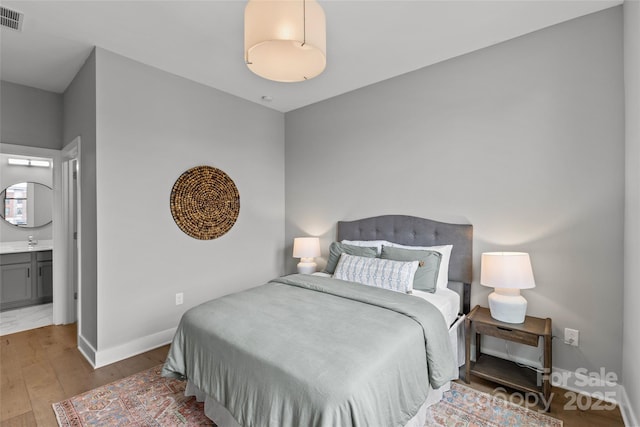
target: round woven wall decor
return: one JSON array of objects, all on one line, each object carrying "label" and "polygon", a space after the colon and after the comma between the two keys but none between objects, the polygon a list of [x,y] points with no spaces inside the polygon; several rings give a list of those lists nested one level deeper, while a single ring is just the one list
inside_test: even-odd
[{"label": "round woven wall decor", "polygon": [[222,170],[208,166],[198,166],[188,170],[179,177],[172,188],[170,199],[170,209],[175,222],[182,231],[191,237],[202,240],[209,240],[217,238],[228,232],[233,226],[238,218],[240,206],[240,199],[238,190],[232,179]]}]

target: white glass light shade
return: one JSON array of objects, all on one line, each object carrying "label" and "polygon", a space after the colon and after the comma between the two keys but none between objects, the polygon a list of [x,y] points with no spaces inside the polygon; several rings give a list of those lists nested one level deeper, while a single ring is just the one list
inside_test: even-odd
[{"label": "white glass light shade", "polygon": [[41,167],[50,167],[50,162],[46,160],[29,159],[17,158],[8,158],[8,165],[30,166]]},{"label": "white glass light shade", "polygon": [[8,164],[11,165],[29,166],[29,160],[27,159],[23,159],[9,158],[8,160]]},{"label": "white glass light shade", "polygon": [[529,254],[520,252],[490,252],[482,254],[481,265],[481,274],[480,283],[485,286],[497,288],[510,289],[523,289],[534,288],[535,284]]},{"label": "white glass light shade", "polygon": [[45,160],[30,160],[30,164],[31,166],[44,167],[48,167],[50,166],[50,162]]},{"label": "white glass light shade", "polygon": [[280,82],[297,82],[317,77],[326,67],[326,22],[323,8],[314,0],[249,0],[245,8],[245,37],[244,42],[245,60],[249,69],[256,74],[264,78]]}]

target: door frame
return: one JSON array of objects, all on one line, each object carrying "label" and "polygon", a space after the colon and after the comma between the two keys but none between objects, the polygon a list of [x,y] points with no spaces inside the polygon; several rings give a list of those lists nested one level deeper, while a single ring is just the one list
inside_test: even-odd
[{"label": "door frame", "polygon": [[[62,249],[63,247],[66,276],[66,301],[64,309],[64,323],[72,323],[76,320],[78,333],[80,332],[81,316],[81,263],[81,183],[80,176],[81,172],[80,161],[81,138],[78,136],[61,150],[62,175],[61,180],[61,202],[63,214],[62,226],[64,235]],[[73,190],[75,190],[76,200],[75,208],[76,226],[74,231],[74,215]],[[74,298],[74,275],[77,282],[77,298]],[[74,181],[72,174],[74,161],[76,162],[76,177]],[[74,245],[77,255],[74,273]],[[76,239],[72,236],[75,230],[77,234]],[[71,188],[75,181],[75,189]]]}]

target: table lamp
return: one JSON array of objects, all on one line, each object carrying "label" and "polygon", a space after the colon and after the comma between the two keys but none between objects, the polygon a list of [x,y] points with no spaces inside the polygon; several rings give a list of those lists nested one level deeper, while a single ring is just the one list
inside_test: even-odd
[{"label": "table lamp", "polygon": [[313,259],[321,255],[320,245],[318,237],[299,237],[294,239],[293,252],[293,257],[301,259],[297,266],[298,273],[305,274],[311,274],[315,272],[317,266]]},{"label": "table lamp", "polygon": [[526,299],[520,295],[520,289],[534,288],[535,284],[529,254],[518,252],[489,252],[482,254],[481,263],[481,274],[480,283],[485,286],[495,288],[488,298],[491,315],[494,319],[508,323],[524,323],[527,305]]}]

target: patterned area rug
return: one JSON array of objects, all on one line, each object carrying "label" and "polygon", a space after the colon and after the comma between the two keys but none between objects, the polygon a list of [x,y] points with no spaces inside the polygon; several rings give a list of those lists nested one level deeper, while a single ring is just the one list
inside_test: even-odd
[{"label": "patterned area rug", "polygon": [[[197,426],[214,425],[204,414],[203,404],[198,402],[192,397],[184,397],[185,382],[167,379],[160,376],[162,365],[158,366],[52,405],[60,426],[66,427],[97,426]],[[436,426],[447,427],[493,427],[516,426],[539,427],[543,426],[562,427],[562,421],[550,417],[453,382],[451,390],[445,393],[443,400],[429,409],[426,427]]]},{"label": "patterned area rug", "polygon": [[194,426],[215,425],[204,415],[204,404],[198,402],[192,397],[184,397],[185,381],[167,379],[160,376],[162,365],[155,367],[89,391],[58,403],[52,405],[60,426],[175,426]]},{"label": "patterned area rug", "polygon": [[515,426],[538,427],[546,426],[551,427],[561,427],[563,422],[535,410],[531,410],[497,397],[473,389],[458,383],[452,382],[450,390],[444,393],[443,399],[437,404],[429,408],[426,426],[459,427],[492,427]]}]

